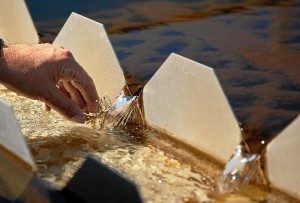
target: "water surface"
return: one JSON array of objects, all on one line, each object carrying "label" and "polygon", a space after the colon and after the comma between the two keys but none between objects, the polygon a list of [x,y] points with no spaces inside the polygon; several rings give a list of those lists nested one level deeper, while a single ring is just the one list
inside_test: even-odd
[{"label": "water surface", "polygon": [[41,109],[41,102],[30,100],[0,87],[0,96],[13,104],[17,119],[38,168],[37,175],[48,183],[58,188],[63,188],[73,176],[88,155],[93,157],[105,164],[115,171],[135,182],[144,202],[203,202],[210,203],[217,202],[242,203],[251,202],[272,203],[299,202],[277,191],[269,193],[255,185],[246,186],[236,193],[225,195],[217,194],[214,190],[223,168],[220,164],[214,162],[205,156],[169,139],[164,135],[150,129],[143,129],[132,126],[123,129],[117,128],[106,131],[93,130],[90,125],[75,124],[66,120],[56,112],[44,113]]},{"label": "water surface", "polygon": [[[38,30],[41,34],[44,41],[51,41],[57,34],[72,10],[104,24],[109,34],[111,40],[124,71],[144,83],[148,81],[166,59],[170,53],[174,52],[214,68],[238,120],[245,129],[246,137],[264,139],[268,140],[276,135],[300,113],[300,106],[300,4],[296,1],[214,1],[182,1],[178,0],[158,1],[91,1],[27,1],[28,6]],[[141,83],[134,79],[133,84]]]},{"label": "water surface", "polygon": [[[268,141],[276,135],[300,113],[300,4],[296,1],[225,1],[153,1],[65,1],[26,1],[42,40],[51,42],[55,37],[72,11],[79,13],[104,24],[123,68],[129,76],[131,87],[146,83],[170,54],[174,52],[214,68],[238,120],[244,128],[245,137],[249,142],[264,139]],[[27,138],[39,168],[39,176],[60,188],[71,178],[73,173],[80,165],[87,154],[91,154],[133,180],[139,185],[143,198],[147,202],[222,202],[294,202],[287,197],[279,193],[268,194],[255,186],[240,193],[224,197],[211,193],[217,179],[221,172],[220,166],[177,145],[164,139],[157,132],[147,131],[147,136],[136,138],[124,131],[100,132],[66,122],[56,114],[42,115],[35,104],[25,99],[14,96],[10,97],[10,93],[6,92],[4,98],[11,98],[14,103],[22,129]],[[58,150],[54,153],[48,153],[54,149]],[[262,147],[252,148],[259,151]],[[124,137],[130,138],[124,141]]]}]

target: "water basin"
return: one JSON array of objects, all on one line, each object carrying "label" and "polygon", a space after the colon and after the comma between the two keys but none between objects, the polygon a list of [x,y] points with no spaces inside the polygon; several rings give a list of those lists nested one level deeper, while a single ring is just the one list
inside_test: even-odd
[{"label": "water basin", "polygon": [[44,113],[41,109],[41,102],[27,99],[1,87],[0,96],[13,104],[16,115],[38,168],[37,175],[48,183],[58,188],[63,188],[83,162],[89,154],[136,183],[144,202],[270,202],[299,202],[278,191],[267,192],[262,188],[252,184],[235,193],[222,195],[213,191],[224,167],[203,154],[179,143],[162,134],[151,129],[143,129],[132,126],[101,131],[92,129],[90,125],[75,124],[66,120],[56,112]]}]

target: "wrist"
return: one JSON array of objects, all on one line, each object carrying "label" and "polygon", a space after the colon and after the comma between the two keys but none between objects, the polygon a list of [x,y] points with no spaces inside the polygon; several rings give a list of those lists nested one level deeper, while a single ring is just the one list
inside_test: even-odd
[{"label": "wrist", "polygon": [[3,39],[0,38],[0,82],[2,82],[4,75],[4,64],[3,55],[4,43]]},{"label": "wrist", "polygon": [[0,38],[0,58],[2,58],[3,54],[3,50],[5,45],[4,40]]},{"label": "wrist", "polygon": [[10,77],[8,76],[7,63],[5,57],[5,52],[6,52],[8,48],[4,46],[1,48],[0,49],[0,84],[1,82],[4,86],[7,81],[7,79]]},{"label": "wrist", "polygon": [[26,77],[24,77],[24,72],[23,68],[26,64],[26,59],[25,55],[21,55],[23,54],[21,49],[19,49],[18,45],[11,45],[13,46],[8,46],[3,48],[2,52],[2,56],[0,59],[0,83],[6,87],[6,88],[16,92],[21,88],[23,87],[26,81]]},{"label": "wrist", "polygon": [[9,47],[7,46],[2,38],[0,38],[0,58],[4,56],[3,55],[4,48],[5,48]]}]

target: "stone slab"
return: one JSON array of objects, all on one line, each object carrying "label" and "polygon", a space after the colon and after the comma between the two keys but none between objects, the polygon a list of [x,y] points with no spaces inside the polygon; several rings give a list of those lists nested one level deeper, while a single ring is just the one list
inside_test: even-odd
[{"label": "stone slab", "polygon": [[146,85],[144,89],[143,97],[145,117],[148,124],[163,131],[177,139],[197,148],[202,151],[224,163],[229,159],[237,145],[241,142],[241,132],[239,126],[225,95],[213,69],[204,65],[172,53]]},{"label": "stone slab", "polygon": [[272,186],[300,199],[300,177],[299,175],[300,163],[299,159],[300,155],[300,121],[300,115],[295,120],[284,129],[275,139],[271,141],[267,147],[266,159],[267,163],[267,172]]},{"label": "stone slab", "polygon": [[54,41],[53,44],[61,46],[71,51],[76,60],[87,72],[92,78],[95,84],[100,97],[107,96],[113,101],[115,100],[125,85],[125,78],[122,70],[119,64],[119,62],[112,47],[103,25],[97,22],[75,13],[72,13]]},{"label": "stone slab", "polygon": [[33,175],[33,171],[35,170],[35,164],[32,158],[24,139],[23,135],[20,130],[16,119],[14,113],[10,104],[0,98],[0,151],[0,195],[8,199],[13,200],[17,198],[23,191],[26,187]]},{"label": "stone slab", "polygon": [[23,0],[2,0],[0,3],[0,37],[4,40],[6,44],[17,44],[19,43],[36,44],[40,41],[34,25],[25,3]]}]

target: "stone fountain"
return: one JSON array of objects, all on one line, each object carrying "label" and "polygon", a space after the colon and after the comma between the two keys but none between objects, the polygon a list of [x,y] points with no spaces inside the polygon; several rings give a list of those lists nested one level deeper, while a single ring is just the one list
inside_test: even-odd
[{"label": "stone fountain", "polygon": [[[173,53],[168,58],[145,86],[141,94],[136,96],[140,98],[142,110],[138,113],[145,118],[147,126],[165,134],[172,139],[206,155],[224,165],[230,159],[238,145],[244,144],[240,127],[213,68],[207,66]],[[108,97],[112,101],[116,101],[120,95],[133,97],[127,86],[124,74],[112,47],[103,25],[76,13],[72,13],[53,43],[61,46],[71,51],[74,57],[93,79],[100,97]],[[19,127],[12,108],[9,103],[0,99],[0,157],[1,163],[6,163],[0,165],[0,196],[10,200],[17,199],[31,183],[35,176],[36,166]],[[300,199],[300,176],[297,176],[300,165],[298,160],[300,139],[297,135],[300,131],[300,120],[299,116],[273,140],[268,144],[265,154],[259,155],[264,157],[266,161],[265,175],[269,179],[271,188],[276,188],[290,195]],[[6,21],[0,21],[0,36],[8,43],[38,43],[37,35],[29,14],[23,1],[12,0],[0,2],[1,19],[11,19]],[[92,171],[96,177],[96,170],[85,170],[92,165],[101,168],[111,174],[103,165],[88,159],[88,161],[66,187],[63,194],[74,195],[79,195],[80,191],[75,185],[80,185],[82,178]],[[112,177],[124,181],[125,188],[131,188],[132,194],[129,198],[136,197],[132,202],[139,202],[140,200],[132,183],[118,174],[113,173]],[[7,11],[13,10],[17,5],[19,9],[17,15]],[[21,26],[11,22],[23,22]],[[81,199],[85,198],[84,194],[80,194]],[[242,171],[243,169],[235,168]]]}]

